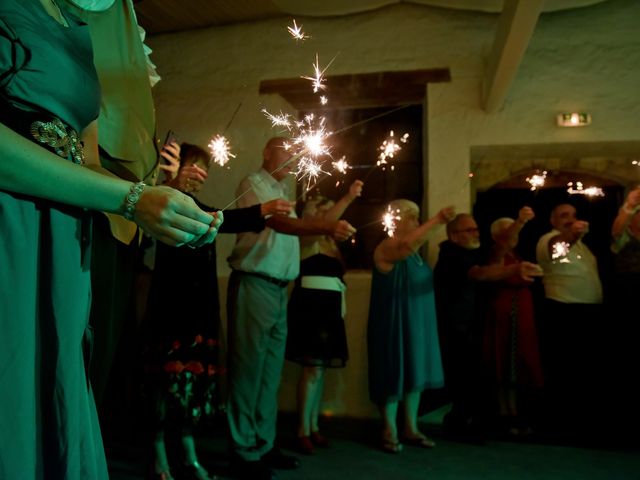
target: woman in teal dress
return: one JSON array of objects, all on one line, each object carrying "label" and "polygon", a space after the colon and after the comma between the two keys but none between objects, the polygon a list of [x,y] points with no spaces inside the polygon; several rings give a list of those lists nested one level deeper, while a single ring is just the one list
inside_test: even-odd
[{"label": "woman in teal dress", "polygon": [[[369,391],[371,400],[379,407],[384,423],[382,439],[382,449],[390,453],[399,453],[402,448],[401,442],[425,448],[432,448],[435,444],[418,429],[417,415],[421,392],[428,388],[440,388],[444,382],[436,319],[432,272],[417,252],[425,244],[434,227],[444,224],[453,216],[453,209],[446,208],[424,223],[419,223],[419,207],[409,200],[400,199],[389,203],[389,210],[396,219],[393,235],[383,240],[375,249],[368,326]],[[396,424],[399,401],[403,402],[404,428],[402,439],[399,438]]]},{"label": "woman in teal dress", "polygon": [[88,27],[50,0],[1,0],[0,7],[0,274],[0,479],[106,479],[108,474],[88,376],[91,334],[87,326],[90,303],[90,232],[86,208],[124,215],[156,237],[173,244],[201,245],[213,240],[220,219],[199,210],[189,198],[172,189],[134,184],[94,172],[90,167],[98,164],[96,119],[99,109],[99,87],[92,59]]}]

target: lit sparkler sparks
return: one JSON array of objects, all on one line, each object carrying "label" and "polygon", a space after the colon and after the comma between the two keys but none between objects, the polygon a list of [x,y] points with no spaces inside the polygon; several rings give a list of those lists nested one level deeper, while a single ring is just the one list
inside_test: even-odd
[{"label": "lit sparkler sparks", "polygon": [[235,158],[235,155],[230,152],[230,145],[228,141],[224,136],[220,135],[216,135],[211,141],[208,145],[213,161],[219,165],[224,166],[228,163],[231,158]]},{"label": "lit sparkler sparks", "polygon": [[602,188],[593,186],[585,188],[581,182],[577,181],[574,189],[573,182],[570,182],[566,185],[568,186],[567,191],[570,194],[580,194],[585,195],[591,197],[599,196],[604,198],[605,195]]},{"label": "lit sparkler sparks", "polygon": [[284,127],[291,131],[291,124],[290,117],[291,115],[287,113],[273,114],[269,113],[266,109],[262,109],[262,111],[265,115],[271,122],[273,127]]},{"label": "lit sparkler sparks", "polygon": [[313,114],[309,114],[304,117],[304,120],[295,122],[295,126],[297,130],[296,134],[291,139],[291,144],[285,147],[295,146],[297,150],[296,154],[309,155],[316,158],[322,155],[329,155],[331,148],[326,144],[326,140],[331,133],[326,131],[324,117],[317,117]]},{"label": "lit sparkler sparks", "polygon": [[547,171],[543,171],[541,175],[537,173],[531,176],[526,178],[526,182],[528,182],[530,186],[530,190],[533,191],[544,186],[546,179]]},{"label": "lit sparkler sparks", "polygon": [[322,84],[327,80],[324,77],[324,73],[330,64],[323,70],[320,70],[319,63],[318,55],[316,53],[316,61],[313,65],[314,71],[314,77],[305,76],[301,76],[301,78],[309,80],[312,82],[313,90],[314,93],[317,93],[318,91],[326,89],[326,85]]},{"label": "lit sparkler sparks", "polygon": [[551,256],[552,260],[557,260],[561,263],[569,263],[568,255],[570,250],[570,244],[566,242],[562,241],[558,241],[552,245],[552,252]]},{"label": "lit sparkler sparks", "polygon": [[346,156],[343,156],[335,162],[332,162],[332,167],[333,165],[334,169],[343,174],[346,174],[347,169],[351,168],[350,166],[346,160]]},{"label": "lit sparkler sparks", "polygon": [[[389,136],[379,147],[380,152],[377,163],[378,166],[383,165],[388,163],[387,160],[389,158],[393,158],[396,153],[402,149],[400,145],[395,142],[394,133],[391,129]],[[406,143],[410,134],[406,133],[400,138],[400,143]]]},{"label": "lit sparkler sparks", "polygon": [[288,32],[289,32],[294,39],[299,40],[304,40],[310,38],[310,36],[305,34],[302,30],[302,24],[298,27],[296,23],[295,19],[293,19],[293,26],[291,27],[292,26],[287,27]]},{"label": "lit sparkler sparks", "polygon": [[307,179],[307,183],[306,190],[308,191],[312,184],[315,184],[320,174],[323,173],[330,175],[330,173],[322,170],[322,163],[309,157],[305,156],[298,161],[296,173],[294,172],[298,180],[301,180],[306,177]]},{"label": "lit sparkler sparks", "polygon": [[393,210],[388,205],[387,210],[383,215],[382,220],[383,229],[387,233],[389,237],[393,237],[397,226],[397,222],[402,219],[399,213],[400,210]]},{"label": "lit sparkler sparks", "polygon": [[328,103],[328,99],[327,97],[323,95],[324,96],[320,96],[320,101],[321,105],[326,105]]}]

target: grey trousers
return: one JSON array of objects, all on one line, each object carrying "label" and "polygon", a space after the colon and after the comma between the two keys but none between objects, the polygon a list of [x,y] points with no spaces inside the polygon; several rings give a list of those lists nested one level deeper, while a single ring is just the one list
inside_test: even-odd
[{"label": "grey trousers", "polygon": [[244,460],[250,461],[257,460],[273,447],[276,434],[277,398],[284,358],[287,332],[287,306],[288,292],[286,287],[280,287],[261,278],[233,271],[229,281],[227,308],[228,312],[228,337],[229,395],[227,412],[233,451]]}]

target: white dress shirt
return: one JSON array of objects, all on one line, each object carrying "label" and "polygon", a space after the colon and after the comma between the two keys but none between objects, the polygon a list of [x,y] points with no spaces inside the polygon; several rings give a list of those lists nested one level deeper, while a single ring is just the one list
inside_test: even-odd
[{"label": "white dress shirt", "polygon": [[[300,255],[299,242],[296,236],[279,233],[268,227],[259,233],[247,232],[238,234],[235,246],[228,260],[231,267],[236,270],[252,273],[259,273],[280,280],[292,281],[299,275]],[[249,190],[250,191],[237,200],[237,207],[242,208],[280,198],[289,199],[289,189],[286,181],[276,181],[266,169],[261,170],[248,176],[241,182],[237,191],[237,197]],[[296,214],[292,211],[289,216],[296,218]]]}]

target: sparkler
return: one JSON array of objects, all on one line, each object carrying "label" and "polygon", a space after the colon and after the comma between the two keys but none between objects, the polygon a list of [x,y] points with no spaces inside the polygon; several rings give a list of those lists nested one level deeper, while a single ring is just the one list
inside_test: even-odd
[{"label": "sparkler", "polygon": [[324,96],[320,96],[320,101],[321,105],[326,105],[328,103],[328,99],[327,97],[323,95]]},{"label": "sparkler", "polygon": [[334,169],[343,174],[346,174],[347,169],[351,168],[347,161],[346,160],[346,156],[343,155],[342,157],[335,162],[332,162],[332,167],[333,165]]},{"label": "sparkler", "polygon": [[530,186],[530,191],[535,191],[539,188],[543,187],[546,181],[547,171],[543,171],[542,174],[535,174],[530,177],[526,177],[526,182],[528,182]]},{"label": "sparkler", "polygon": [[[393,158],[396,153],[402,149],[400,145],[395,142],[394,136],[394,132],[395,131],[391,130],[389,136],[379,147],[380,153],[378,157],[377,166],[384,165],[388,163],[386,158]],[[400,143],[406,143],[410,134],[406,133],[400,138]]]},{"label": "sparkler", "polygon": [[326,173],[324,174],[330,175],[330,173],[322,170],[322,163],[309,157],[303,156],[298,163],[297,170],[295,174],[298,180],[301,180],[306,177],[307,179],[307,183],[306,192],[310,189],[312,182],[315,183],[321,173]]},{"label": "sparkler", "polygon": [[593,186],[584,188],[582,182],[577,181],[575,189],[573,186],[573,182],[570,182],[566,185],[568,186],[567,191],[570,194],[580,194],[585,195],[591,197],[599,196],[604,198],[605,195],[602,188]]},{"label": "sparkler", "polygon": [[291,115],[287,113],[271,114],[266,109],[262,109],[262,111],[265,115],[271,122],[273,127],[279,126],[280,127],[284,127],[291,131],[292,126],[290,119]]},{"label": "sparkler", "polygon": [[553,261],[557,260],[561,263],[570,263],[570,260],[568,259],[568,255],[570,251],[570,244],[566,242],[562,241],[558,241],[552,245],[552,252],[551,257]]},{"label": "sparkler", "polygon": [[225,166],[229,162],[230,158],[235,158],[236,156],[230,152],[230,145],[228,141],[224,136],[220,135],[216,135],[210,142],[208,145],[212,158],[214,162],[221,166]]},{"label": "sparkler", "polygon": [[293,26],[291,27],[292,26],[287,27],[288,32],[289,32],[294,39],[299,40],[304,40],[310,38],[310,36],[305,34],[301,29],[302,29],[302,24],[298,27],[296,23],[295,19],[293,19]]},{"label": "sparkler", "polygon": [[316,61],[313,65],[314,71],[314,77],[306,76],[301,76],[301,78],[309,80],[312,82],[313,90],[314,93],[317,93],[321,90],[325,90],[327,86],[323,83],[327,81],[324,77],[324,73],[334,61],[336,57],[335,56],[323,70],[320,70],[318,54],[316,54]]},{"label": "sparkler", "polygon": [[400,210],[396,209],[394,212],[389,205],[387,211],[383,214],[382,221],[383,229],[387,233],[389,237],[393,237],[397,226],[397,221],[401,220],[401,216],[399,214]]}]

